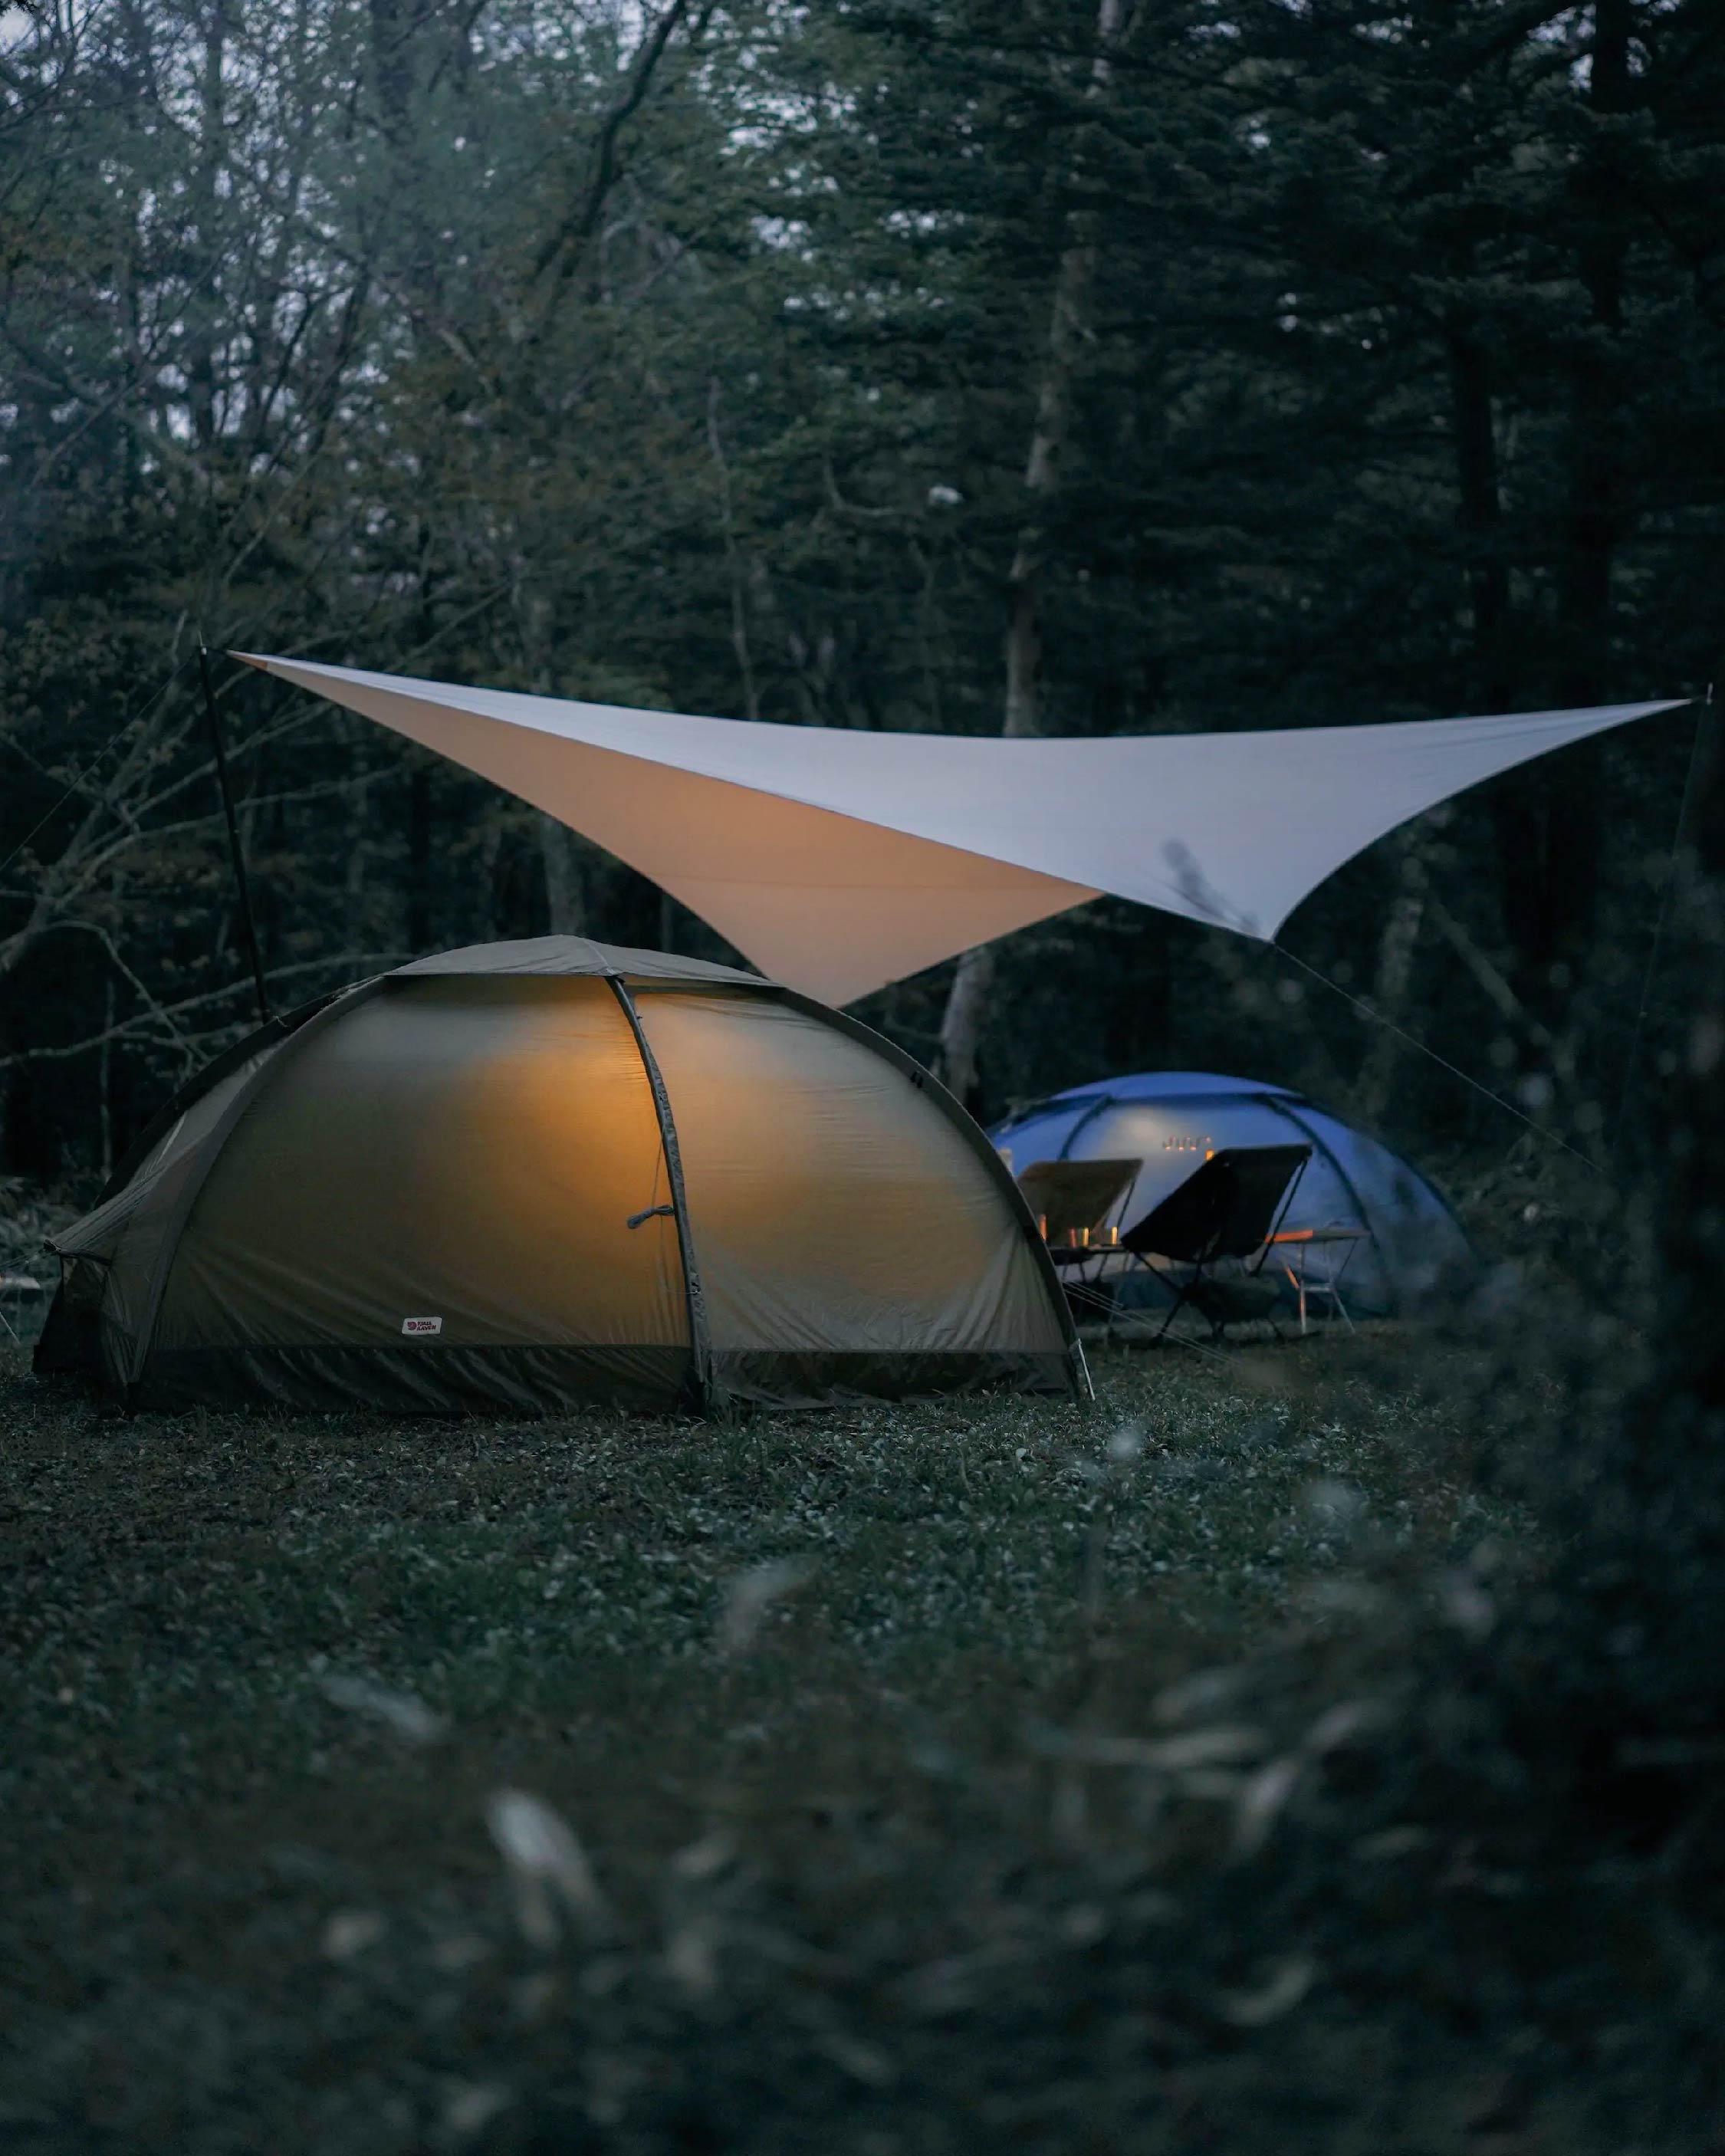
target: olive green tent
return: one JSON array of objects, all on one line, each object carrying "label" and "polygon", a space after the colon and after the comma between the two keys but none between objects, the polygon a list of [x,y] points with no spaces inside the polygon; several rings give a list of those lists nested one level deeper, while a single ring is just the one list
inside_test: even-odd
[{"label": "olive green tent", "polygon": [[1063,1297],[1022,1199],[980,1130],[915,1063],[855,1021],[753,975],[686,959],[553,937],[478,947],[416,962],[275,1020],[203,1070],[148,1130],[96,1209],[57,1239],[64,1279],[37,1354],[39,1368],[88,1370],[142,1405],[267,1400],[293,1408],[543,1413],[600,1398],[650,1407],[925,1394],[993,1384],[1067,1391],[1082,1371]]}]

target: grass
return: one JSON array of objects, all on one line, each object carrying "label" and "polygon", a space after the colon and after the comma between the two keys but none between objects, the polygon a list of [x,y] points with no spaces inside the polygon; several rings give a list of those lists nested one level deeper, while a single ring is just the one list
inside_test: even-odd
[{"label": "grass", "polygon": [[[1546,1944],[1502,1966],[1473,1937],[1499,1892],[1522,1896],[1425,1818],[1391,1730],[1408,1725],[1422,1627],[1485,1653],[1496,1599],[1538,1558],[1527,1522],[1471,1488],[1466,1465],[1487,1412],[1472,1364],[1417,1364],[1392,1337],[1209,1358],[1116,1353],[1101,1363],[1096,1409],[1007,1399],[706,1425],[601,1415],[537,1425],[211,1416],[116,1418],[8,1366],[0,1464],[0,1808],[8,1892],[0,1927],[0,2148],[276,2150],[959,2150],[983,2128],[1021,2148],[1625,2149],[1610,2062],[1571,2101],[1546,2011],[1513,2000],[1479,2034],[1480,1985],[1562,1989]],[[1559,2123],[1568,2142],[1517,2141],[1528,2119]]]}]

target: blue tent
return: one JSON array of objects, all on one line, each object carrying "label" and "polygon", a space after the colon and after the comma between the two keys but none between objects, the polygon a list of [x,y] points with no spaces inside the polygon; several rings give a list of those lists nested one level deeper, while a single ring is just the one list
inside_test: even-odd
[{"label": "blue tent", "polygon": [[1339,1272],[1348,1308],[1357,1315],[1407,1315],[1429,1306],[1442,1290],[1476,1270],[1476,1260],[1450,1207],[1431,1183],[1380,1141],[1291,1090],[1247,1079],[1199,1072],[1152,1072],[1108,1079],[1070,1089],[1028,1107],[996,1127],[989,1136],[1015,1177],[1037,1161],[1132,1158],[1142,1163],[1117,1219],[1123,1232],[1131,1228],[1216,1151],[1226,1147],[1309,1143],[1312,1151],[1282,1225],[1288,1229],[1353,1226],[1366,1230],[1362,1241],[1314,1245],[1303,1256],[1310,1281],[1319,1283]]}]

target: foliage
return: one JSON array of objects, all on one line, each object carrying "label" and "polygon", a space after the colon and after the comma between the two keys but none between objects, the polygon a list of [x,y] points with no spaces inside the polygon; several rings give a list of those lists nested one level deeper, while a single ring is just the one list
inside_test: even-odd
[{"label": "foliage", "polygon": [[1551,1378],[1455,1350],[1420,1390],[1373,1342],[1333,1359],[1115,1358],[1099,1416],[1023,1403],[855,1412],[716,1429],[614,1419],[504,1428],[208,1418],[93,1424],[89,1408],[16,1388],[6,1469],[9,1859],[7,1968],[28,1982],[8,2013],[7,2116],[22,2145],[472,2147],[957,2148],[983,2118],[1029,2148],[1198,2148],[1220,2137],[1310,2148],[1623,2147],[1706,2148],[1711,2018],[1693,1862],[1570,1846],[1561,1808],[1528,1807],[1512,1702],[1551,1550],[1519,1505],[1469,1491],[1482,1428],[1522,1424]]},{"label": "foliage", "polygon": [[[1,845],[0,1051],[8,1060],[5,1158],[36,1174],[92,1165],[92,1131],[121,1146],[173,1079],[246,1018],[244,973],[190,646],[254,647],[794,722],[979,730],[999,724],[1007,580],[1027,543],[1035,552],[1045,723],[1072,732],[1393,716],[1699,689],[1711,675],[1720,539],[1717,47],[1697,0],[1602,0],[1594,9],[1430,0],[1409,8],[1147,0],[1098,16],[1088,0],[631,7],[526,0],[156,0],[14,18],[3,80],[0,483],[11,539],[0,603]],[[1338,877],[1292,927],[1292,945],[1593,1152],[1644,1060],[1635,1016],[1689,746],[1682,720],[1640,729],[1486,793]],[[273,993],[285,1003],[408,952],[555,923],[641,942],[715,941],[619,865],[375,729],[220,668]],[[1281,962],[1120,906],[1029,930],[1007,947],[981,1050],[985,1106],[1130,1062],[1205,1063],[1311,1080],[1417,1140],[1507,1145],[1513,1122],[1383,1041]],[[1077,231],[1095,254],[1057,484],[1028,526],[1024,471],[1055,285]],[[867,1015],[932,1054],[947,976],[937,973],[875,998]],[[1656,993],[1645,1066],[1656,1089],[1675,1012]],[[1408,894],[1409,847],[1430,865],[1430,895]]]}]

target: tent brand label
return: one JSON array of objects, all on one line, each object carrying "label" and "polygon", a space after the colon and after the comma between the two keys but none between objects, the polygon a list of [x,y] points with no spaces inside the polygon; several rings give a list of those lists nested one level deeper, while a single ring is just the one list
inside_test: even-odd
[{"label": "tent brand label", "polygon": [[434,1336],[441,1333],[443,1320],[440,1316],[408,1317],[402,1322],[402,1332],[404,1336],[416,1337]]}]

